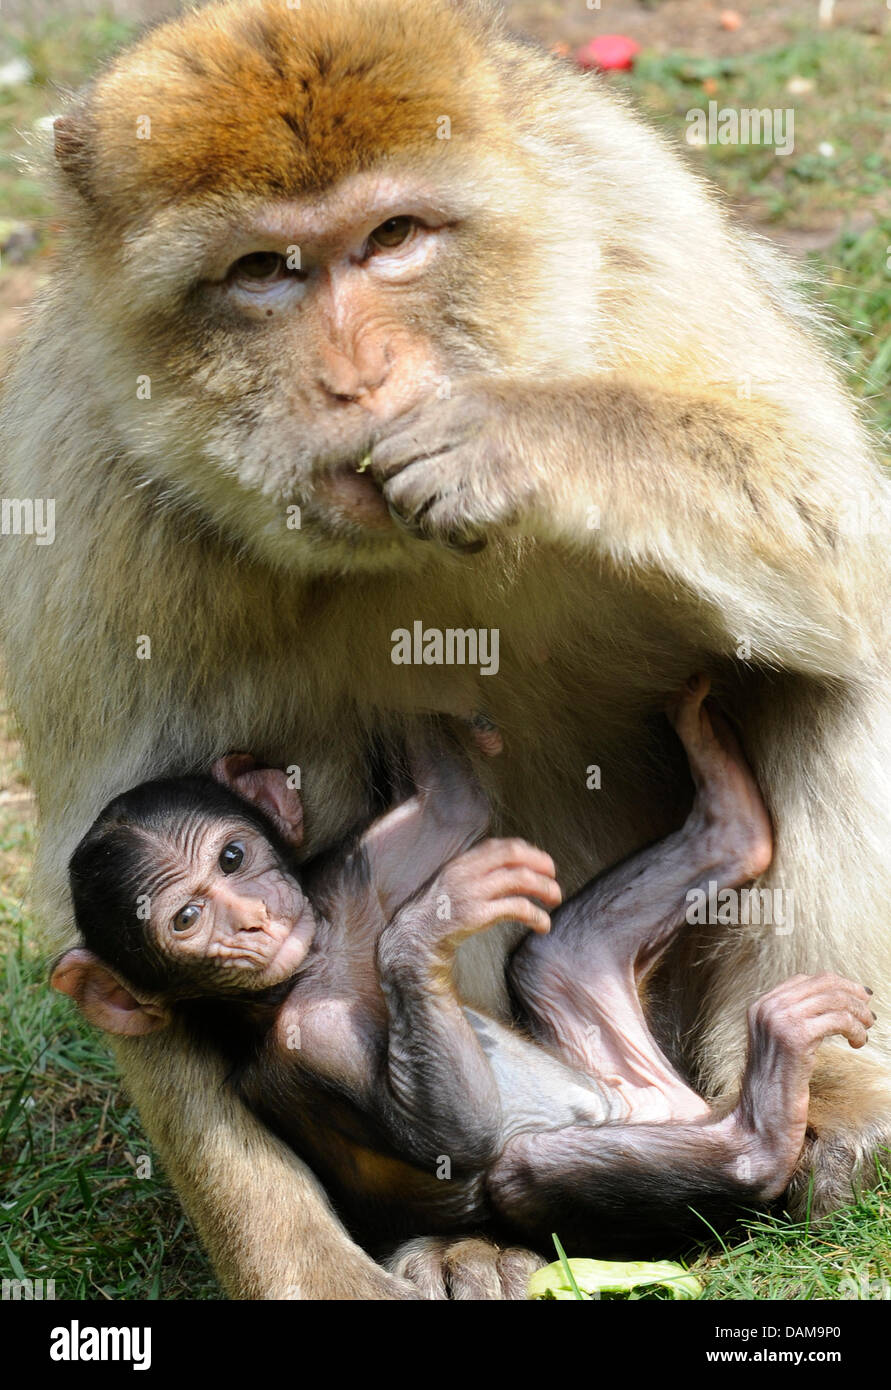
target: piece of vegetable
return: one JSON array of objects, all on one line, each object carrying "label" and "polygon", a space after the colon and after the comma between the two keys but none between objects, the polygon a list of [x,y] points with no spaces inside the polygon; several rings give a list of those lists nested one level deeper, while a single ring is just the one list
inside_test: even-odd
[{"label": "piece of vegetable", "polygon": [[[589,1300],[599,1295],[628,1295],[639,1289],[656,1286],[667,1288],[676,1300],[699,1298],[703,1290],[701,1282],[681,1265],[667,1261],[645,1262],[617,1262],[580,1258],[553,1262],[532,1275],[528,1289],[529,1299]],[[574,1280],[578,1293],[571,1287]]]}]

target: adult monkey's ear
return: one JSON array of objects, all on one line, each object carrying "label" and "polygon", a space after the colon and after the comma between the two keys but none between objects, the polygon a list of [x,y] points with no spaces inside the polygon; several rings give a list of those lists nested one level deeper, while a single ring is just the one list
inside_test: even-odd
[{"label": "adult monkey's ear", "polygon": [[89,1022],[107,1032],[124,1036],[143,1036],[165,1026],[170,1022],[171,1014],[165,1006],[154,1001],[138,999],[124,982],[92,952],[83,948],[74,948],[65,953],[52,970],[50,981],[52,987],[72,997]]},{"label": "adult monkey's ear", "polygon": [[55,159],[70,183],[88,202],[93,196],[92,181],[94,150],[91,134],[91,122],[85,106],[81,105],[66,114],[56,118],[53,125]]},{"label": "adult monkey's ear", "polygon": [[257,766],[256,760],[247,753],[230,753],[215,761],[211,768],[211,775],[218,781],[269,816],[286,842],[296,848],[302,843],[304,830],[302,801],[297,790],[289,786],[287,776],[281,769]]}]

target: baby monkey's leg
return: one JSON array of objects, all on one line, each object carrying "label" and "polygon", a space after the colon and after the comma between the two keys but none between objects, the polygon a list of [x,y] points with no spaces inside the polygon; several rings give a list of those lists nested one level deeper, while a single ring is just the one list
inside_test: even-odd
[{"label": "baby monkey's leg", "polygon": [[769,1201],[784,1191],[798,1162],[805,1135],[810,1080],[816,1049],[826,1038],[840,1034],[855,1048],[863,1047],[873,1018],[867,989],[837,976],[794,977],[758,1001],[749,1011],[749,1052],[737,1108],[725,1118],[704,1123],[611,1125],[598,1128],[575,1126],[557,1131],[520,1134],[507,1143],[489,1178],[489,1195],[497,1210],[534,1236],[558,1228],[574,1240],[601,1241],[613,1229],[625,1239],[637,1231],[651,1239],[661,1229],[681,1233],[691,1220],[690,1208],[709,1219],[731,1213],[740,1204]]},{"label": "baby monkey's leg", "polygon": [[686,750],[696,791],[690,814],[681,829],[597,878],[555,913],[549,937],[525,939],[509,966],[511,985],[536,1034],[576,1066],[615,1083],[624,1093],[635,1119],[691,1118],[708,1113],[705,1104],[677,1076],[649,1033],[639,1001],[639,986],[683,925],[691,893],[714,881],[719,889],[739,886],[766,870],[772,855],[772,833],[769,818],[750,769],[727,722],[704,703],[710,685],[704,676],[693,677],[668,712]]}]

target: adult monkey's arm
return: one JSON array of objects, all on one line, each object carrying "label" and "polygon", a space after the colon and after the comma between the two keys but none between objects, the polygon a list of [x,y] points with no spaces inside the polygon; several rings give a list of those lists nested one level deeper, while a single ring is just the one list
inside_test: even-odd
[{"label": "adult monkey's arm", "polygon": [[878,517],[888,508],[888,488],[854,431],[834,458],[791,413],[769,400],[743,400],[684,381],[655,383],[618,371],[562,381],[467,380],[449,400],[425,405],[384,430],[371,459],[391,508],[420,538],[472,545],[502,523],[536,539],[594,552],[644,585],[666,585],[697,600],[676,604],[679,621],[705,634],[711,650],[731,657],[745,638],[752,659],[810,675],[848,678],[875,657],[876,628],[867,624],[861,587],[880,568],[875,537],[847,534],[866,506]]}]

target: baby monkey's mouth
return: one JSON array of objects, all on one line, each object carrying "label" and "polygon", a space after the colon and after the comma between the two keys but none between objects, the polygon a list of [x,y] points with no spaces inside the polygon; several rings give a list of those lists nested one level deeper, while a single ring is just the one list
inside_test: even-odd
[{"label": "baby monkey's mouth", "polygon": [[258,982],[265,984],[272,984],[296,974],[304,968],[316,931],[317,924],[313,910],[308,901],[300,914],[294,921],[268,959],[265,966],[258,973]]}]

